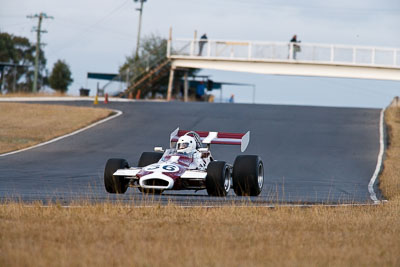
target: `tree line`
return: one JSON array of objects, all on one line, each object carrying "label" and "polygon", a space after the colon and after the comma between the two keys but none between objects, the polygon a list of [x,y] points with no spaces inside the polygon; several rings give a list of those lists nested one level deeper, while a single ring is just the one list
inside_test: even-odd
[{"label": "tree line", "polygon": [[[34,76],[35,48],[35,44],[31,43],[28,38],[14,35],[4,32],[0,32],[0,88],[2,92],[12,93],[13,92],[32,92]],[[71,72],[67,63],[63,60],[58,60],[54,65],[49,76],[46,73],[46,65],[47,61],[45,57],[44,51],[40,48],[39,53],[38,86],[38,91],[48,85],[54,90],[65,93],[68,89],[68,87],[73,81]]]}]

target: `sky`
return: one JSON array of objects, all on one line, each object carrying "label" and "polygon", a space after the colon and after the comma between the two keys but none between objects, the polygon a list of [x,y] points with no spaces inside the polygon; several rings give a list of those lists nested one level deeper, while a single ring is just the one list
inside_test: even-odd
[{"label": "sky", "polygon": [[[142,35],[157,34],[167,38],[170,26],[173,31],[173,38],[192,38],[195,29],[199,34],[206,33],[209,39],[273,41],[289,41],[293,34],[297,34],[299,40],[304,42],[395,47],[400,47],[400,37],[398,28],[400,24],[400,0],[355,0],[351,1],[283,0],[268,1],[256,0],[241,1],[237,0],[148,0],[144,5],[142,28]],[[49,72],[58,59],[65,60],[71,68],[74,81],[69,90],[69,94],[77,94],[80,87],[89,87],[94,94],[97,81],[86,79],[86,72],[116,73],[127,57],[135,51],[138,23],[138,4],[132,0],[115,0],[111,1],[99,0],[0,0],[0,31],[29,38],[32,42],[36,42],[36,35],[30,30],[37,24],[37,20],[29,19],[25,16],[42,12],[55,18],[43,20],[43,28],[48,32],[42,35]],[[394,96],[400,94],[400,82],[350,79],[266,75],[208,70],[202,70],[201,74],[210,75],[214,81],[245,83],[255,84],[256,103],[330,106],[369,107],[381,108],[387,105]],[[236,102],[252,103],[252,87],[224,86],[221,97],[224,101],[234,93]],[[117,90],[123,87],[115,84],[112,90]],[[217,100],[221,92],[216,92]]]}]

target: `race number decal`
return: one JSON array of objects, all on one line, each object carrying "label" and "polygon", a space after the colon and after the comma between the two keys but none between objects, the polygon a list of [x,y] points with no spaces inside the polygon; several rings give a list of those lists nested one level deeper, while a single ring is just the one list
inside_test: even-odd
[{"label": "race number decal", "polygon": [[146,171],[154,171],[158,169],[159,169],[160,165],[156,164],[157,165],[151,165],[145,168]]},{"label": "race number decal", "polygon": [[175,165],[169,164],[153,164],[155,165],[151,165],[143,169],[146,171],[155,172],[175,172],[179,171],[179,167]]},{"label": "race number decal", "polygon": [[174,165],[165,165],[163,166],[162,167],[163,171],[171,172],[175,172],[178,171],[178,167],[177,167]]}]

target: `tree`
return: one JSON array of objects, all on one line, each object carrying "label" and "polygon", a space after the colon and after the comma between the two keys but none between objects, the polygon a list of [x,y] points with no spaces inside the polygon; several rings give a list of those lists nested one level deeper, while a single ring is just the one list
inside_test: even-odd
[{"label": "tree", "polygon": [[139,76],[147,71],[152,67],[160,63],[166,59],[167,40],[157,35],[152,34],[142,38],[138,56],[139,57],[135,58],[135,52],[130,56],[126,57],[126,61],[120,68],[119,72],[122,77],[126,77],[127,75],[131,78],[130,82],[133,82],[135,78]]},{"label": "tree", "polygon": [[49,83],[52,89],[65,93],[68,89],[68,87],[73,81],[72,77],[71,76],[71,72],[69,66],[64,62],[66,61],[58,60],[54,65],[51,74],[49,78]]},{"label": "tree", "polygon": [[[0,68],[1,72],[1,76],[0,81],[3,81],[3,75],[4,79],[3,89],[9,92],[14,91],[19,91],[30,92],[32,88],[34,72],[35,45],[30,43],[28,39],[24,37],[16,36],[4,32],[0,32],[0,62],[10,64]],[[39,61],[39,66],[38,81],[39,79],[38,89],[42,88],[45,78],[42,74],[45,68],[46,62],[43,50],[40,48]],[[17,65],[19,66],[12,66]]]},{"label": "tree", "polygon": [[[163,68],[156,71],[153,76],[142,83],[137,87],[133,89],[132,85],[133,85],[150,71],[155,69],[168,60],[166,56],[167,50],[167,40],[155,34],[151,34],[142,38],[139,50],[139,54],[137,58],[135,58],[135,52],[130,56],[127,57],[125,63],[120,68],[119,72],[122,79],[129,77],[130,91],[136,95],[137,91],[140,90],[143,97],[145,93],[151,92],[154,97],[154,93],[166,94],[169,77],[169,64],[165,64]],[[183,77],[184,73],[178,70],[175,73],[175,80],[178,81]],[[197,72],[197,69],[191,69],[190,74]]]}]

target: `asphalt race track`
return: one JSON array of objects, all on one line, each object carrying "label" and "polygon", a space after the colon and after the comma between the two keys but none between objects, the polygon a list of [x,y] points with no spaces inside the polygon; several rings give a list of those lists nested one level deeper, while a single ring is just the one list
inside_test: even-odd
[{"label": "asphalt race track", "polygon": [[[57,200],[64,204],[76,200],[104,201],[111,200],[130,201],[139,204],[154,202],[166,203],[171,202],[183,205],[199,205],[236,203],[242,204],[251,202],[257,204],[294,203],[372,203],[368,189],[368,184],[375,170],[379,149],[379,123],[380,109],[341,108],[269,105],[225,104],[165,102],[141,102],[121,103],[113,102],[103,106],[123,111],[123,115],[78,134],[38,148],[0,158],[0,200],[16,199],[28,202],[39,200],[44,202]],[[263,192],[259,197],[245,198],[236,197],[232,189],[227,198],[208,197],[205,190],[199,191],[169,191],[160,196],[143,196],[137,189],[129,188],[125,195],[111,195],[104,192],[103,171],[107,159],[113,157],[126,158],[132,166],[136,166],[141,153],[145,151],[152,151],[154,146],[168,146],[170,133],[178,126],[182,129],[212,131],[239,132],[251,131],[250,145],[245,153],[260,155],[264,162],[265,178]],[[240,154],[240,148],[236,146],[212,145],[213,158],[233,163],[235,156]],[[80,101],[62,104],[92,106],[92,102]]]}]

